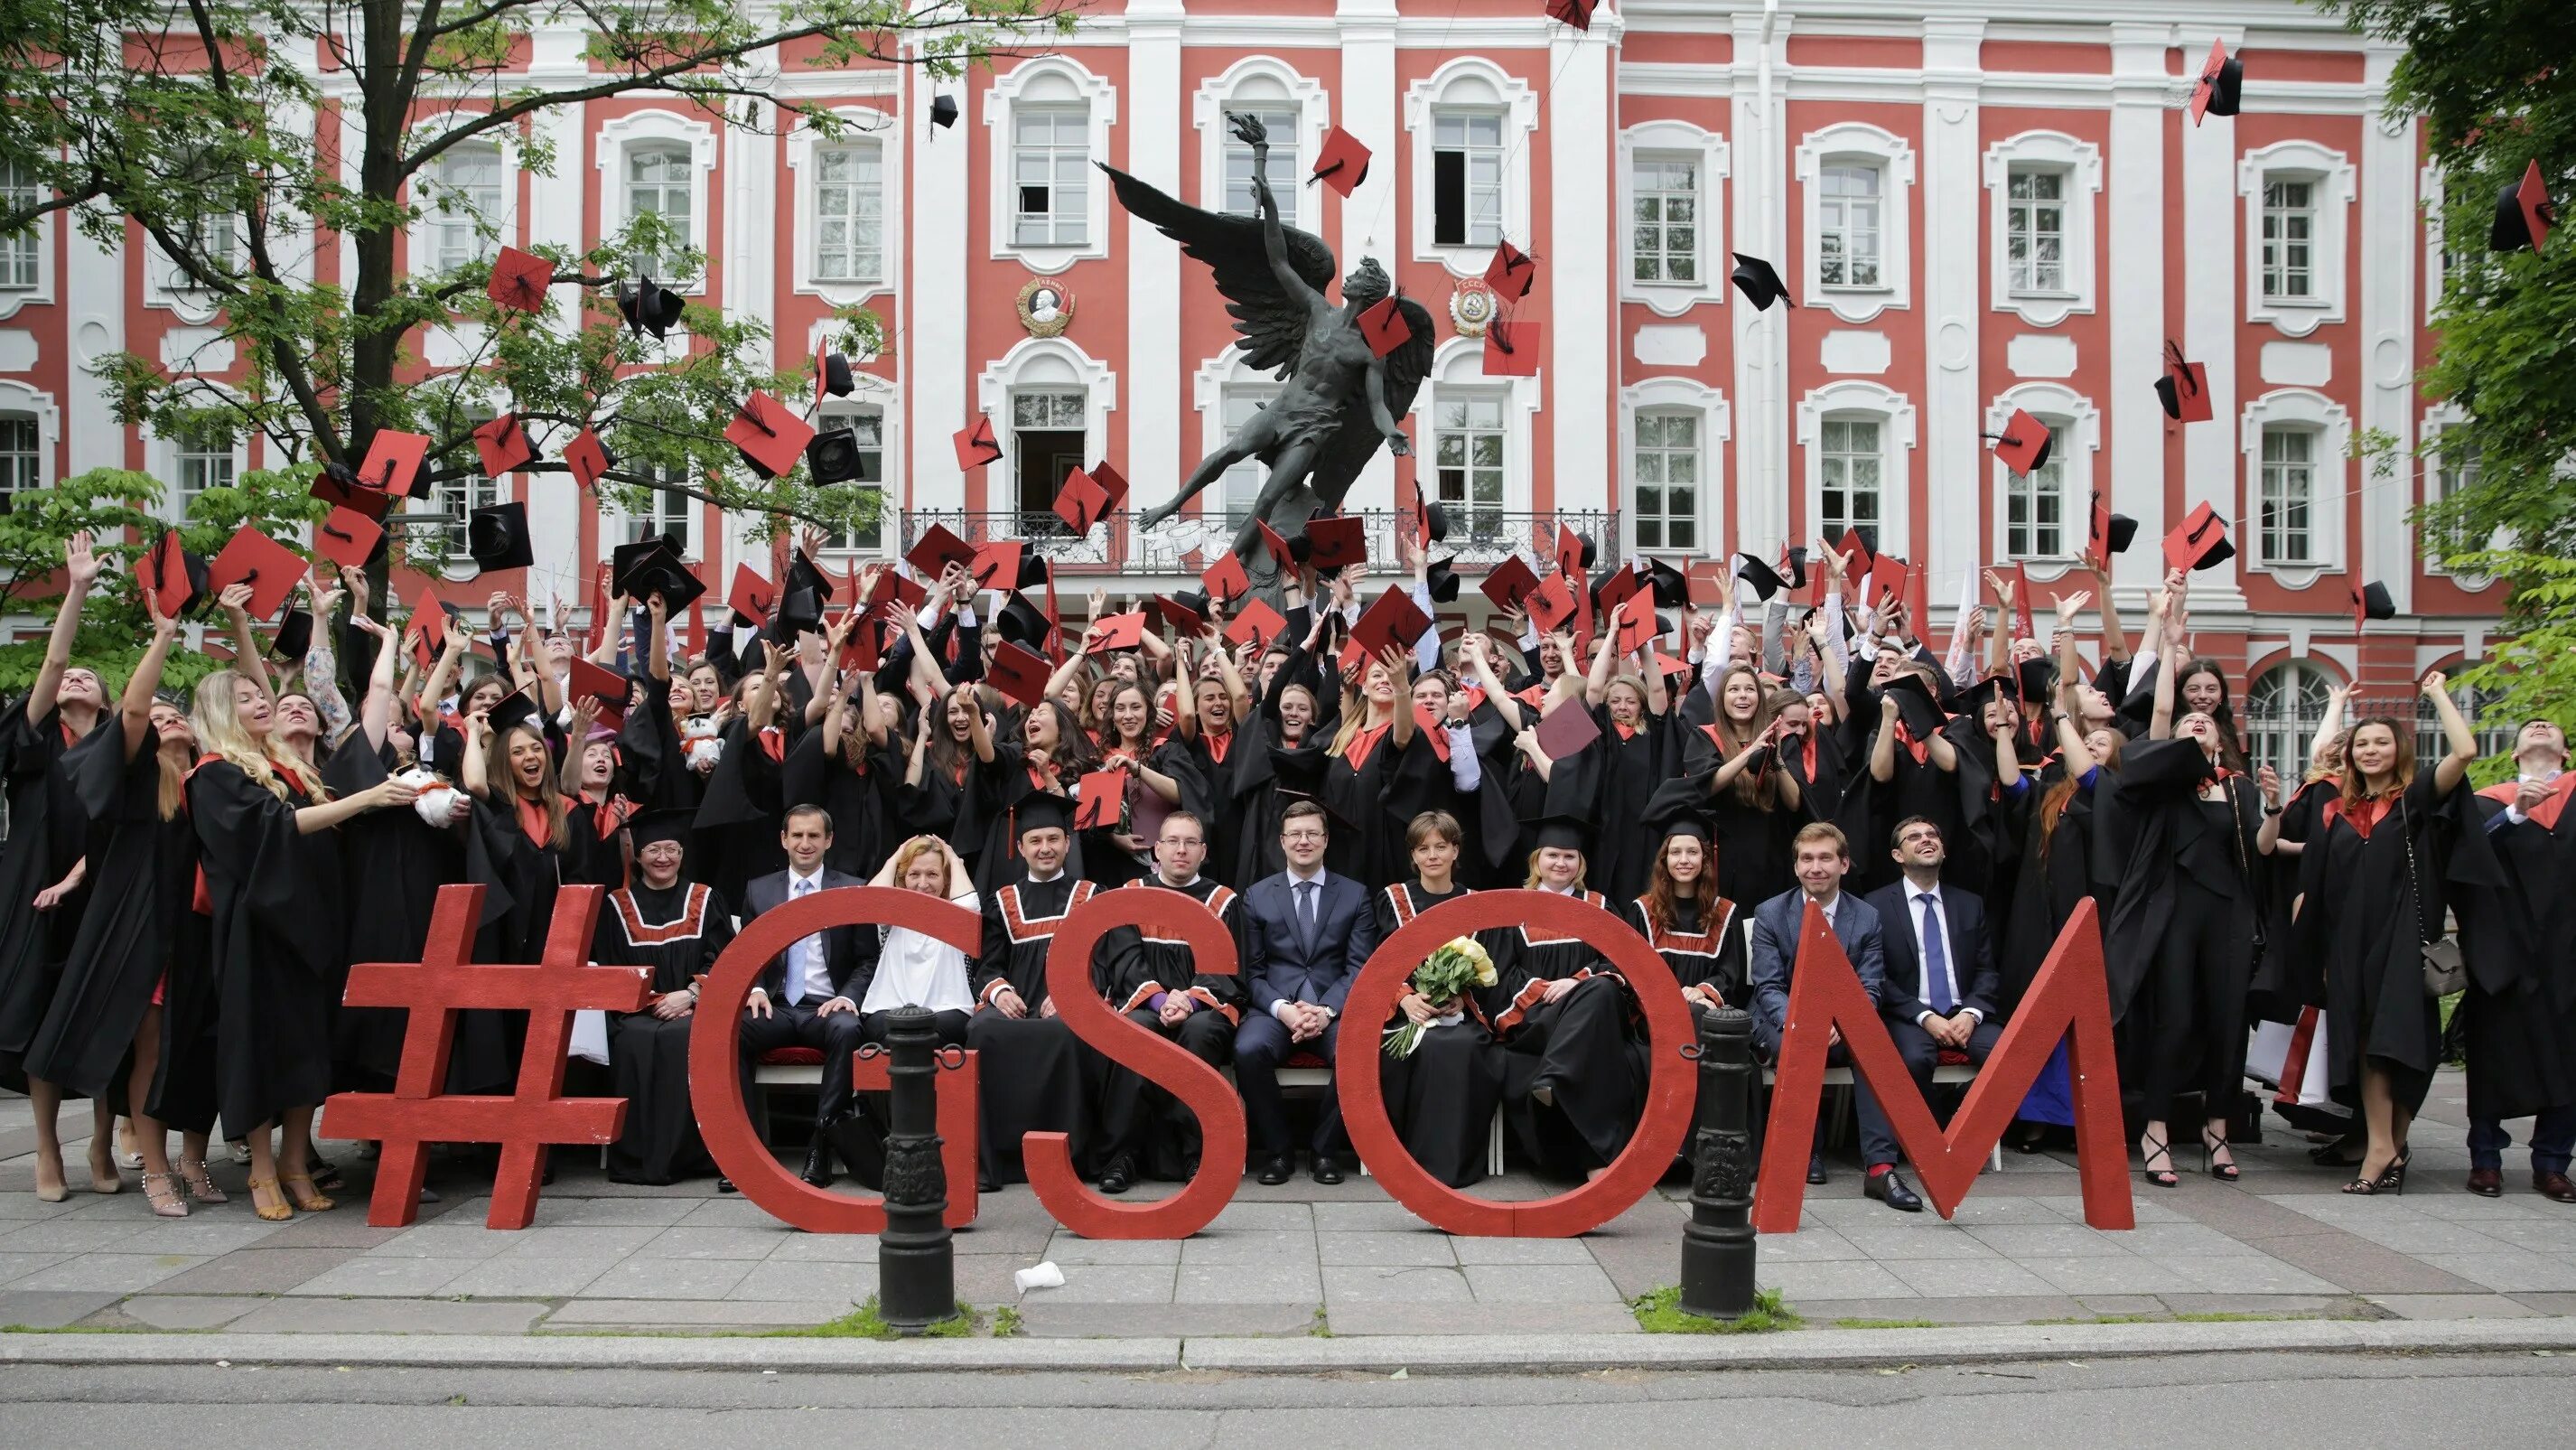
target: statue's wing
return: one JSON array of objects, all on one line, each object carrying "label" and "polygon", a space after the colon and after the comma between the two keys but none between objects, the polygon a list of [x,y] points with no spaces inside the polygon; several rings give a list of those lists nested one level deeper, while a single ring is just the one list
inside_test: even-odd
[{"label": "statue's wing", "polygon": [[[1187,255],[1209,266],[1242,338],[1246,364],[1285,377],[1303,347],[1310,319],[1306,303],[1287,295],[1267,263],[1259,217],[1210,212],[1187,205],[1129,174],[1101,163],[1122,206],[1179,243]],[[1319,294],[1328,295],[1335,277],[1335,257],[1323,239],[1292,227],[1282,227],[1292,269]]]},{"label": "statue's wing", "polygon": [[[1385,441],[1367,411],[1353,408],[1322,447],[1308,482],[1317,495],[1335,508]],[[1382,396],[1390,414],[1400,425],[1434,364],[1436,334],[1430,313],[1413,299],[1399,297],[1398,307],[1412,327],[1412,337],[1382,358],[1383,387]]]}]

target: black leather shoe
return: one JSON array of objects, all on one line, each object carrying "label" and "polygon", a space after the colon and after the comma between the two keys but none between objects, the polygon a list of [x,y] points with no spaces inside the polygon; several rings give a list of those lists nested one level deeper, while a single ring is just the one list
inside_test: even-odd
[{"label": "black leather shoe", "polygon": [[1127,1192],[1133,1185],[1135,1177],[1135,1164],[1130,1156],[1122,1154],[1112,1160],[1102,1173],[1098,1181],[1099,1190],[1104,1194],[1117,1195]]},{"label": "black leather shoe", "polygon": [[1283,1184],[1293,1177],[1295,1172],[1293,1155],[1282,1153],[1272,1157],[1260,1168],[1257,1181],[1265,1185],[1274,1186]]},{"label": "black leather shoe", "polygon": [[1324,1185],[1334,1185],[1344,1182],[1344,1174],[1336,1159],[1331,1154],[1319,1154],[1314,1157],[1311,1169],[1311,1175],[1314,1182]]},{"label": "black leather shoe", "polygon": [[716,1189],[721,1194],[731,1194],[738,1193],[738,1188],[729,1177],[719,1176],[716,1181]]},{"label": "black leather shoe", "polygon": [[1866,1197],[1884,1202],[1890,1207],[1902,1212],[1913,1213],[1922,1211],[1922,1201],[1908,1186],[1897,1171],[1892,1170],[1870,1176],[1865,1180],[1864,1191]]},{"label": "black leather shoe", "polygon": [[806,1183],[818,1188],[829,1188],[834,1181],[829,1149],[818,1140],[809,1150],[808,1157],[799,1176]]},{"label": "black leather shoe", "polygon": [[1820,1154],[1811,1154],[1805,1181],[1810,1185],[1822,1185],[1828,1183],[1828,1174]]}]

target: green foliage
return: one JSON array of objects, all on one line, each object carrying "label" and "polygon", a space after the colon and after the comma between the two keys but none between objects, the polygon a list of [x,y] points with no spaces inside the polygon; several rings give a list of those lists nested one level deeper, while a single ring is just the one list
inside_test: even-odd
[{"label": "green foliage", "polygon": [[1773,1332],[1803,1328],[1803,1318],[1790,1309],[1780,1291],[1768,1288],[1757,1292],[1752,1309],[1736,1320],[1723,1320],[1687,1313],[1681,1309],[1678,1286],[1668,1286],[1650,1291],[1631,1302],[1631,1308],[1643,1332],[1674,1334],[1736,1334]]},{"label": "green foliage", "polygon": [[[819,1325],[772,1331],[762,1337],[849,1338],[892,1340],[901,1337],[900,1332],[883,1318],[877,1296],[871,1295],[866,1301],[847,1314]],[[927,1326],[922,1332],[925,1337],[948,1338],[972,1338],[981,1319],[971,1305],[960,1299],[955,1306],[956,1314]],[[1010,1315],[1010,1332],[1016,1332],[1019,1322],[1015,1309],[1001,1311]],[[997,1319],[995,1335],[1006,1333]]]},{"label": "green foliage", "polygon": [[1022,1316],[1015,1305],[1001,1305],[995,1311],[992,1326],[992,1338],[1015,1337],[1021,1333],[1023,1326]]},{"label": "green foliage", "polygon": [[[2576,559],[2522,551],[2468,555],[2462,562],[2475,571],[2517,581],[2507,604],[2508,634],[2490,643],[2487,659],[2460,672],[2453,683],[2473,686],[2484,705],[2481,723],[2508,731],[2526,719],[2545,718],[2576,726]],[[2509,754],[2484,758],[2473,768],[2473,778],[2482,786],[2510,777],[2514,768]]]}]

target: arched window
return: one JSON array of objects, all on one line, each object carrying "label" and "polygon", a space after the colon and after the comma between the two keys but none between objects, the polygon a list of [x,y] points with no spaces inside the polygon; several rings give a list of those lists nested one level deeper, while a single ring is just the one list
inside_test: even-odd
[{"label": "arched window", "polygon": [[2258,767],[2269,764],[2285,781],[2296,782],[2308,765],[2308,745],[2322,721],[2333,683],[2323,669],[2307,661],[2293,660],[2278,665],[2255,680],[2245,696],[2240,723],[2245,731],[2251,760]]},{"label": "arched window", "polygon": [[[682,144],[658,142],[631,146],[626,151],[625,210],[630,222],[647,214],[656,215],[669,229],[678,246],[685,246],[691,234],[691,220],[695,207],[694,193],[695,171],[690,148]],[[670,280],[682,274],[677,256],[656,248],[639,247],[633,262],[641,274]]]}]

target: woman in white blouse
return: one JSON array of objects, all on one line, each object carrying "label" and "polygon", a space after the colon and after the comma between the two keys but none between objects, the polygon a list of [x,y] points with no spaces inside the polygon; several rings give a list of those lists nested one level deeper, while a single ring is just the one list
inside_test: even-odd
[{"label": "woman in white blouse", "polygon": [[[879,925],[880,945],[876,969],[862,1004],[865,1041],[884,1042],[887,1027],[886,1014],[904,1005],[916,1005],[932,1011],[941,1043],[963,1046],[974,1001],[970,980],[970,954],[911,928]],[[877,887],[895,887],[948,900],[971,914],[980,913],[980,902],[970,883],[971,875],[946,840],[925,834],[908,840],[893,852],[870,884]]]}]

